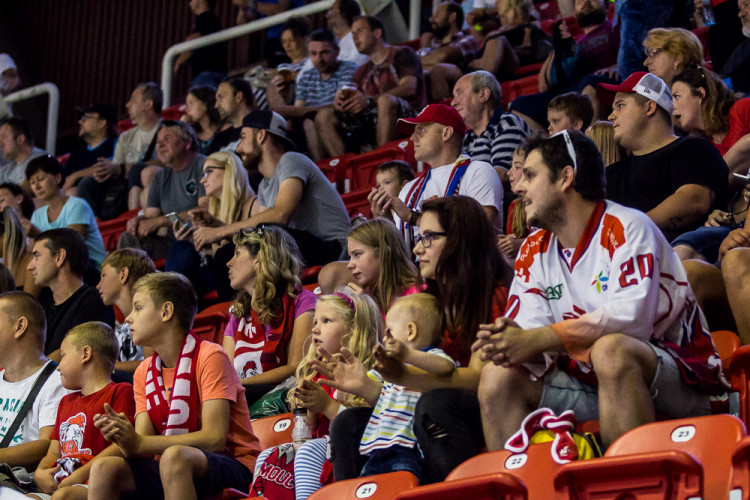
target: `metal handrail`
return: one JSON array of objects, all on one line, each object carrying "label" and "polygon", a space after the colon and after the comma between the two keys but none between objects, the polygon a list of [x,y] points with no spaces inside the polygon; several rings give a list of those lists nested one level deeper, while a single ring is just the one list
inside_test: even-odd
[{"label": "metal handrail", "polygon": [[14,103],[48,93],[49,97],[47,114],[46,151],[51,154],[55,154],[58,123],[60,96],[58,88],[55,84],[49,82],[38,84],[12,93],[5,97],[6,103]]},{"label": "metal handrail", "polygon": [[[164,99],[164,107],[168,107],[171,103],[171,91],[173,76],[173,62],[176,57],[183,53],[230,40],[284,23],[291,17],[309,15],[328,10],[335,0],[321,0],[305,6],[223,30],[188,41],[182,42],[171,46],[166,52],[163,58],[161,83]],[[419,27],[421,0],[410,0],[409,38],[414,39],[419,37]]]}]

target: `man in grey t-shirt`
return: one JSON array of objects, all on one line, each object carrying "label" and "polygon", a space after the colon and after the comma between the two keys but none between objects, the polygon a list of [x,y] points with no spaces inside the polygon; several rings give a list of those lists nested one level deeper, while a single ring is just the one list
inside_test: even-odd
[{"label": "man in grey t-shirt", "polygon": [[163,235],[172,225],[165,214],[177,211],[184,220],[188,215],[188,211],[198,206],[200,198],[206,195],[200,180],[203,174],[202,169],[205,157],[197,152],[197,141],[192,127],[188,123],[177,121],[164,121],[157,135],[156,148],[158,159],[167,166],[156,174],[149,190],[147,204],[142,214],[128,221],[127,230],[120,239],[119,248],[141,248],[147,252],[152,259],[165,258],[172,244],[172,238]]},{"label": "man in grey t-shirt", "polygon": [[309,266],[320,265],[342,258],[346,249],[346,238],[351,228],[350,220],[341,197],[316,165],[306,156],[289,150],[296,147],[286,134],[286,121],[279,115],[269,110],[253,111],[244,118],[240,141],[237,152],[242,158],[246,168],[259,170],[263,177],[258,190],[258,201],[265,209],[244,221],[222,227],[222,232],[215,236],[219,239],[228,237],[239,229],[268,223],[283,224],[299,245],[304,261]]}]

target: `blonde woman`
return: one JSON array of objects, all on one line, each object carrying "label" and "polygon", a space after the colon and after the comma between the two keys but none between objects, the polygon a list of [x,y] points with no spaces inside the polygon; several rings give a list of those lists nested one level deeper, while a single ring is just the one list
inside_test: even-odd
[{"label": "blonde woman", "polygon": [[3,262],[12,275],[17,289],[22,290],[38,298],[41,289],[34,282],[33,276],[27,268],[32,256],[27,247],[27,238],[21,219],[13,207],[4,207],[2,214],[2,224],[0,228],[2,236],[2,254]]},{"label": "blonde woman", "polygon": [[593,140],[602,157],[605,167],[610,165],[625,156],[625,150],[614,140],[613,124],[608,121],[597,121],[590,126],[584,133]]},{"label": "blonde woman", "polygon": [[696,35],[689,31],[681,28],[654,28],[649,31],[643,42],[644,51],[646,56],[644,63],[650,73],[654,74],[671,86],[674,76],[683,69],[703,65],[703,47]]},{"label": "blonde woman", "polygon": [[192,219],[173,225],[176,240],[167,257],[165,267],[166,271],[178,272],[189,277],[200,297],[212,290],[216,290],[220,300],[227,301],[234,295],[226,276],[226,264],[232,256],[233,246],[229,240],[221,240],[198,252],[203,237],[222,226],[246,219],[259,210],[256,202],[257,198],[249,183],[247,171],[236,154],[229,152],[216,152],[205,159],[201,183],[205,188],[209,207],[196,209],[191,212]]},{"label": "blonde woman", "polygon": [[246,390],[247,401],[250,405],[281,382],[292,376],[303,357],[303,348],[313,328],[313,311],[317,297],[301,287],[299,276],[301,265],[299,250],[293,238],[280,226],[262,225],[257,227],[238,231],[234,237],[234,256],[227,264],[230,286],[238,292],[230,311],[232,315],[224,333],[223,346],[233,363]]}]

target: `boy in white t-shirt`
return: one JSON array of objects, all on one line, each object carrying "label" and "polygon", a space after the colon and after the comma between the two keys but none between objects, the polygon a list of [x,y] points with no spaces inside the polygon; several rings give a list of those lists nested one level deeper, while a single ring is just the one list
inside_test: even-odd
[{"label": "boy in white t-shirt", "polygon": [[[34,297],[24,292],[10,292],[0,295],[0,366],[5,367],[0,372],[0,442],[4,439],[36,381],[46,365],[51,362],[43,354],[46,326],[44,310]],[[28,413],[7,447],[0,449],[0,463],[6,463],[12,466],[22,466],[33,470],[48,451],[50,433],[54,427],[59,401],[68,391],[63,388],[59,373],[54,370],[42,387]]]}]

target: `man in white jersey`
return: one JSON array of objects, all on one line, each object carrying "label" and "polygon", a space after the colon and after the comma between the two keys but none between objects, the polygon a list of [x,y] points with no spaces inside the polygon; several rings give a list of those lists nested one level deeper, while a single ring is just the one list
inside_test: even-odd
[{"label": "man in white jersey", "polygon": [[[25,292],[8,292],[0,296],[0,364],[3,368],[0,372],[0,442],[4,441],[10,428],[31,391],[37,379],[51,361],[44,356],[43,349],[45,339],[46,323],[44,310],[35,298]],[[45,381],[28,412],[7,446],[0,449],[0,463],[24,467],[33,471],[48,451],[49,437],[55,423],[59,401],[68,391],[63,388],[59,372],[53,371]]]},{"label": "man in white jersey", "polygon": [[416,118],[398,120],[399,131],[411,135],[416,160],[432,166],[403,187],[398,197],[393,197],[384,192],[371,194],[371,200],[377,207],[373,215],[386,215],[393,211],[393,219],[408,242],[416,232],[420,216],[419,210],[423,202],[430,199],[458,194],[474,198],[483,206],[488,217],[498,231],[502,230],[502,210],[503,190],[500,178],[488,162],[472,161],[462,150],[466,128],[463,120],[455,108],[441,104],[430,104]]},{"label": "man in white jersey", "polygon": [[526,145],[529,152],[515,191],[522,197],[529,225],[540,228],[526,239],[517,258],[505,316],[491,325],[481,325],[473,350],[480,350],[482,359],[490,361],[483,370],[478,392],[487,449],[500,450],[530,412],[544,406],[558,413],[572,409],[578,421],[600,419],[602,441],[606,447],[625,432],[654,420],[655,411],[674,419],[712,413],[709,395],[723,394],[727,386],[705,320],[689,286],[681,262],[655,224],[641,212],[605,200],[604,166],[593,142],[581,133],[564,131],[547,139],[533,139]]}]

